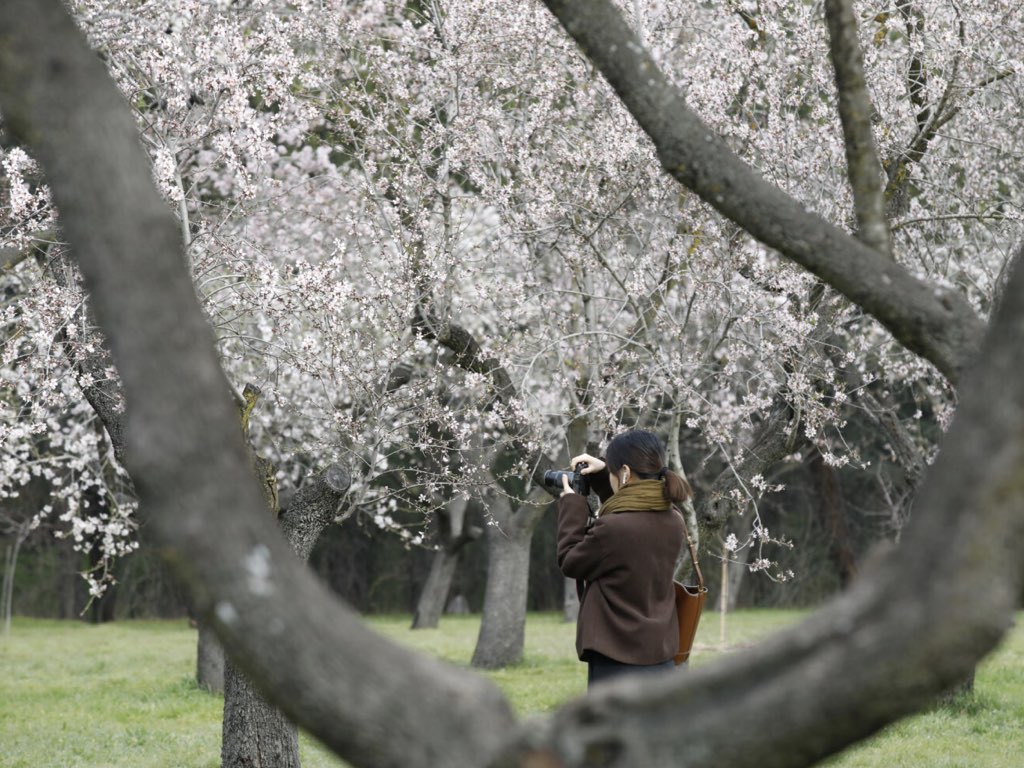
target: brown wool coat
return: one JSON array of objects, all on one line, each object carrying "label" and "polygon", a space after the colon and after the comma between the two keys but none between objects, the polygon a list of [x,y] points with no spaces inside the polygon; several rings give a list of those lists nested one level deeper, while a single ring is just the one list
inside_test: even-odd
[{"label": "brown wool coat", "polygon": [[[586,582],[577,625],[576,649],[580,659],[586,660],[590,650],[621,662],[640,665],[658,664],[672,658],[678,650],[678,631],[672,582],[675,567],[684,543],[684,526],[680,513],[673,509],[662,512],[619,512],[600,517],[588,528],[588,511],[585,497],[568,493],[558,499],[558,563],[563,575]],[[591,485],[603,501],[612,494],[606,472],[601,476],[591,476]]]}]

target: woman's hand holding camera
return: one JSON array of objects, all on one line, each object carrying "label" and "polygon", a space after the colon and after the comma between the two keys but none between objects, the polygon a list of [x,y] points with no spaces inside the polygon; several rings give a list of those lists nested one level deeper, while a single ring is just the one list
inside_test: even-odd
[{"label": "woman's hand holding camera", "polygon": [[562,478],[563,489],[560,495],[563,496],[576,493],[571,487],[568,474],[563,474],[561,480]]},{"label": "woman's hand holding camera", "polygon": [[[588,454],[582,454],[571,459],[570,466],[575,467],[583,463],[583,468],[579,470],[580,474],[585,475],[603,471],[605,467],[605,462]],[[563,496],[569,494],[575,493],[570,484],[569,477],[566,473],[561,476],[563,490],[561,494]]]},{"label": "woman's hand holding camera", "polygon": [[575,467],[582,462],[585,465],[580,474],[591,474],[603,471],[606,465],[604,461],[585,453],[571,459],[570,466]]}]

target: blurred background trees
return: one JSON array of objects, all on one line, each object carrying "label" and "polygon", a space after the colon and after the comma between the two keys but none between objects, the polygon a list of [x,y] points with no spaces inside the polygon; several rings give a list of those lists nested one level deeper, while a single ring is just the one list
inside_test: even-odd
[{"label": "blurred background trees", "polygon": [[[530,495],[534,470],[637,424],[665,434],[697,491],[704,552],[733,560],[731,597],[740,604],[812,604],[844,586],[873,541],[897,538],[956,398],[941,374],[897,344],[872,318],[808,274],[785,262],[668,178],[628,112],[539,4],[420,1],[370,3],[146,3],[82,0],[71,8],[135,112],[157,182],[178,218],[194,280],[233,385],[258,384],[264,395],[251,417],[252,445],[274,466],[282,508],[312,471],[336,461],[354,468],[353,485],[310,561],[333,588],[364,611],[413,611],[445,531],[445,509],[464,501],[470,528],[502,529],[505,507],[530,513],[528,607],[560,610],[563,593],[552,555],[552,523]],[[46,187],[25,151],[3,139],[3,379],[0,385],[6,592],[19,612],[74,616],[97,594],[92,617],[181,614],[185,603],[135,521],[132,491],[95,404],[118,411],[117,387],[62,249]],[[895,259],[937,285],[956,289],[987,317],[1020,236],[1019,134],[1010,120],[1021,108],[1013,3],[920,1],[859,15]],[[822,10],[807,3],[665,3],[626,3],[634,28],[697,111],[766,177],[841,227],[853,222]],[[448,592],[481,611],[486,591],[485,547],[466,539]],[[451,341],[456,337],[476,344],[475,358]]]}]

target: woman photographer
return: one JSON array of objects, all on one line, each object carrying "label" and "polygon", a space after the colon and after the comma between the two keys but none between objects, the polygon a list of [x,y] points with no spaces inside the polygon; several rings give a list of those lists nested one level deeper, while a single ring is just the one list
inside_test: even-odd
[{"label": "woman photographer", "polygon": [[576,647],[580,659],[588,663],[588,685],[626,673],[667,671],[674,667],[673,658],[678,648],[678,631],[672,578],[684,541],[684,522],[677,507],[693,495],[687,481],[665,467],[665,449],[660,439],[651,432],[635,430],[620,434],[609,442],[603,460],[584,454],[572,459],[572,466],[583,463],[583,471],[602,503],[597,518],[590,523],[586,498],[572,491],[567,477],[563,476],[563,492],[558,501],[558,564],[564,576],[576,579],[581,591]]}]

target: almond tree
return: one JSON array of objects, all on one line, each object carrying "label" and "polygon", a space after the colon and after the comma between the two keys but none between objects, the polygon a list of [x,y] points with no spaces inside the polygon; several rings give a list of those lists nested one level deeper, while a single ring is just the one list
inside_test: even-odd
[{"label": "almond tree", "polygon": [[[900,554],[881,557],[878,567],[804,626],[739,659],[646,689],[628,683],[569,706],[540,726],[518,733],[499,695],[469,675],[438,666],[365,635],[356,618],[334,602],[295,563],[265,517],[246,513],[261,506],[219,365],[180,257],[179,229],[153,189],[145,159],[136,151],[134,124],[100,67],[57,4],[23,2],[4,8],[2,59],[2,110],[8,125],[39,156],[94,301],[98,321],[110,338],[128,399],[129,464],[143,507],[195,575],[202,607],[254,677],[292,715],[351,761],[360,765],[523,764],[544,755],[565,765],[583,764],[598,751],[621,764],[668,764],[681,749],[692,765],[804,765],[912,710],[955,680],[1004,633],[1022,580],[1019,469],[1022,402],[1013,381],[1021,315],[1021,277],[1011,279],[985,343],[978,347],[983,325],[948,291],[937,291],[751,175],[706,128],[692,148],[681,136],[665,150],[674,172],[702,191],[711,177],[700,172],[714,158],[719,178],[744,180],[721,188],[721,207],[740,218],[738,199],[763,203],[813,240],[767,225],[771,218],[744,221],[786,256],[797,259],[882,319],[895,334],[957,380],[961,399],[948,438],[917,504],[930,512],[911,521]],[[631,104],[648,130],[695,127],[691,113],[611,6],[552,4],[568,30],[580,39],[625,100],[654,88],[664,100]],[[942,556],[951,579],[929,579],[930,568]],[[850,258],[879,268],[878,275],[851,270]],[[954,330],[936,321],[951,312],[964,321]],[[822,263],[813,244],[830,246],[831,262]],[[263,546],[260,569],[252,569],[252,554]],[[669,109],[671,119],[645,123]],[[384,720],[401,728],[368,727]],[[905,293],[889,301],[893,284]]]},{"label": "almond tree", "polygon": [[[580,35],[588,52],[598,61],[603,61],[603,69],[609,80],[628,104],[640,123],[648,130],[662,154],[663,161],[673,173],[679,176],[694,188],[694,193],[704,198],[707,204],[720,210],[727,215],[731,215],[744,227],[784,254],[817,271],[824,280],[878,316],[895,333],[897,338],[914,350],[925,354],[948,378],[959,382],[959,373],[965,366],[964,361],[976,344],[981,332],[981,322],[952,291],[940,289],[940,301],[935,301],[935,289],[931,286],[925,285],[901,267],[888,261],[879,261],[879,255],[885,256],[884,239],[880,239],[876,236],[867,236],[859,243],[843,233],[842,229],[825,224],[826,217],[845,222],[847,216],[834,213],[823,218],[808,215],[803,204],[795,204],[793,198],[789,198],[775,189],[764,186],[756,176],[752,176],[743,166],[727,153],[722,153],[724,145],[707,126],[700,126],[694,123],[691,115],[686,109],[686,103],[672,84],[672,80],[668,83],[661,78],[656,64],[649,59],[643,58],[633,60],[632,54],[640,55],[643,49],[636,39],[628,36],[612,39],[607,48],[602,48],[597,44],[612,34],[623,34],[626,28],[622,20],[609,8],[602,7],[600,11],[611,15],[594,14],[593,18],[567,16],[566,26],[575,34]],[[878,695],[868,699],[877,703],[878,708],[872,710],[872,717],[859,721],[857,726],[846,725],[853,731],[830,736],[833,743],[859,735],[887,719],[906,711],[917,701],[922,701],[922,690],[936,690],[945,682],[952,682],[963,668],[966,662],[980,653],[998,632],[1000,609],[999,604],[987,604],[971,606],[979,611],[978,615],[966,617],[966,622],[974,622],[970,626],[978,628],[977,644],[969,643],[962,648],[957,644],[959,639],[954,636],[946,637],[939,633],[929,639],[936,643],[948,643],[958,650],[950,659],[946,660],[946,665],[937,670],[928,670],[923,673],[910,671],[900,675],[893,675],[890,669],[885,667],[887,658],[896,658],[889,655],[889,649],[884,653],[880,651],[878,659],[872,659],[874,677],[867,677],[858,684],[870,689],[870,680],[878,680],[880,686],[888,686],[897,684],[906,685],[901,689],[904,693],[881,702]],[[748,252],[748,263],[739,262],[735,271],[741,275],[745,271],[755,276],[755,280],[751,282],[759,288],[769,281],[794,281],[796,286],[789,286],[775,294],[769,291],[769,295],[781,295],[785,296],[807,294],[812,288],[811,282],[799,270],[782,268],[776,271],[773,264],[768,271],[770,278],[765,278],[765,272],[759,273],[753,269],[763,262],[772,264],[766,252],[760,251],[743,241],[740,246],[755,249]],[[833,634],[836,626],[845,626],[834,622],[827,627],[823,619],[820,625],[812,625],[811,629],[828,635],[823,652],[827,653],[832,649],[837,649],[837,657],[841,659],[844,648],[857,648],[857,637],[877,638],[881,647],[891,639],[897,650],[901,647],[894,642],[898,639],[903,638],[906,633],[898,625],[898,620],[892,620],[888,626],[884,622],[878,626],[870,625],[866,617],[863,621],[865,627],[878,635],[872,635],[866,630],[849,638]],[[567,710],[564,716],[566,726],[564,740],[557,741],[563,737],[554,731],[543,731],[537,738],[543,741],[549,737],[568,763],[571,756],[580,752],[579,743],[588,739],[586,733],[575,730],[573,723],[584,723],[591,715],[583,709]],[[863,607],[870,604],[870,600],[875,599],[873,590],[882,589],[876,585],[886,584],[878,579],[885,577],[891,567],[898,576],[902,572],[895,563],[891,563],[886,568],[882,568],[876,578],[864,583],[857,591],[846,598],[832,610],[843,615],[852,615],[851,611],[855,608],[861,608],[864,616],[871,616],[871,611]],[[937,133],[933,133],[928,127],[928,118],[913,117],[923,137],[931,135],[927,143],[928,153],[924,154],[907,152],[907,162],[900,161],[901,154],[889,155],[897,159],[897,168],[902,163],[904,171],[894,172],[890,184],[894,182],[898,185],[906,178],[906,170],[911,163],[918,164],[930,157],[935,147]],[[253,600],[254,608],[265,607],[263,600],[266,596],[242,596],[233,594],[228,602],[220,601],[222,630],[228,635],[232,635],[232,627],[239,623],[252,621],[250,617],[240,618],[235,601],[244,597],[248,600]],[[777,646],[767,649],[761,657],[762,662],[773,662],[772,668],[784,665],[786,669],[794,669],[794,658],[799,661],[800,657],[792,655],[783,638]],[[738,21],[753,33],[750,37],[751,44],[762,39],[760,30],[764,30],[764,39],[771,40],[764,17],[772,17],[767,12],[760,18],[747,9],[737,16]],[[629,750],[645,749],[640,740],[633,740],[632,736],[628,738],[626,734],[630,726],[628,720],[623,723],[616,723],[615,727],[621,729],[616,737],[621,739],[629,756],[622,759],[627,762],[645,762],[639,753],[630,753]],[[757,139],[765,142],[761,147],[761,157],[758,162],[759,168],[772,150],[775,154],[780,157],[785,154],[774,149],[777,145],[785,146],[787,144],[779,138],[792,135],[784,132],[771,139],[767,133],[757,135]],[[907,579],[908,586],[919,588],[919,592],[915,595],[912,590],[899,591],[899,595],[906,595],[910,605],[919,606],[922,611],[928,611],[930,603],[924,598],[929,592],[926,585],[922,585]],[[692,690],[712,690],[712,682],[718,682],[720,692],[726,683],[725,678],[741,680],[725,672],[715,673],[709,672],[709,676],[693,682]],[[936,489],[930,492],[927,487],[919,504],[928,504],[939,510],[947,509],[954,517],[956,511],[949,506],[949,500],[944,498]],[[878,211],[878,206],[867,205],[862,207],[857,206],[854,214],[859,222],[862,218],[866,224],[858,224],[858,231],[878,231],[878,225],[872,228],[869,224],[879,224],[878,220],[871,221],[871,210]],[[926,546],[929,541],[928,527],[924,522],[912,529],[916,531],[912,538],[909,534],[905,546],[912,547],[916,541],[921,546]],[[1005,594],[1000,597],[1006,605],[1015,585],[1019,582],[1019,573],[1012,567],[1008,565],[997,572],[1009,573],[1008,587]],[[923,79],[919,75],[908,79],[916,93],[910,103],[927,104],[927,86],[921,86],[926,90],[917,90]],[[601,254],[610,267],[607,271],[611,274],[615,272],[616,259],[621,259],[623,263],[629,263],[629,259],[636,256],[627,249],[613,254],[611,260]],[[816,397],[814,388],[802,385],[800,379],[790,376],[793,372],[786,371],[787,376],[794,379],[792,383],[808,402],[813,402]],[[908,4],[902,4],[906,11],[904,17],[908,19],[907,28],[914,31],[908,35],[908,39],[912,39],[920,28],[914,19],[919,17]],[[1001,83],[997,76],[999,71],[995,69],[990,73],[969,81],[974,86],[981,87],[988,81],[989,85]],[[500,722],[505,722],[498,706],[493,709],[483,707],[477,715],[482,721],[493,716]],[[945,234],[940,231],[934,236],[933,243],[943,244],[947,243],[956,244],[959,240],[954,233]],[[704,43],[700,52],[701,57],[716,60],[711,51],[722,50],[729,51],[728,46],[714,46]],[[720,402],[729,403],[729,387],[720,388],[715,391],[724,391],[723,399],[715,401],[715,408],[707,408],[701,413],[714,414],[723,409],[718,408]],[[639,361],[647,358],[628,359],[623,380],[629,382],[629,374],[642,367]],[[623,385],[621,392],[642,392],[646,391],[643,385],[646,379],[634,379],[632,385]],[[980,513],[997,513],[999,509],[998,504],[992,504],[979,500],[975,505]],[[708,274],[718,258],[725,258],[722,253],[715,252],[707,255],[707,270],[698,270],[704,277]],[[983,425],[984,414],[968,408],[968,426],[964,429],[969,429],[973,418],[975,425]],[[960,214],[945,212],[930,212],[930,217],[947,223],[959,219],[951,218]],[[815,177],[810,171],[821,166],[813,166],[785,180],[792,183],[798,179],[814,179]],[[798,74],[785,82],[792,84],[804,84],[815,81],[811,75]],[[893,285],[905,289],[904,294],[895,300],[886,298],[888,287]],[[742,686],[763,678],[750,672],[749,668],[743,667]],[[780,741],[788,737],[795,739],[799,738],[799,734],[794,730],[785,730],[778,733],[772,733],[772,737]],[[959,85],[957,89],[950,92],[962,96],[978,97],[978,93],[972,93],[972,88]],[[958,268],[968,268],[972,260],[968,259],[962,261],[956,258],[943,259],[942,263],[959,264]],[[350,744],[345,736],[338,740],[347,744],[348,755],[359,756],[359,746]],[[604,338],[608,334],[594,326],[587,332],[590,337]],[[625,297],[641,293],[627,285],[623,289],[623,297],[617,302],[624,303]],[[640,74],[627,68],[621,72],[614,68],[623,66],[623,55],[627,66],[632,62],[637,64]],[[680,135],[670,132],[696,125],[697,130],[692,137],[684,131]],[[730,290],[719,295],[723,297],[736,292],[730,268],[730,282],[722,284],[728,286]],[[674,736],[666,736],[664,741],[659,741],[655,738],[652,742],[667,744],[666,749],[671,749],[671,745],[676,742]],[[584,303],[584,297],[590,297],[590,301],[594,300],[593,294],[580,290],[572,292]],[[944,88],[940,88],[932,114],[938,114]],[[645,706],[643,695],[639,695],[635,700],[636,712],[642,711]],[[561,241],[542,244],[549,249],[559,248],[569,250]],[[1008,288],[1006,311],[1014,311],[1012,300],[1013,290]],[[73,216],[74,206],[61,205],[61,213],[66,216]],[[276,670],[262,673],[267,676],[265,684],[273,685],[274,675],[279,674]],[[959,321],[946,329],[941,318],[956,317]],[[241,554],[236,562],[244,564],[240,566],[228,562],[225,566],[230,573],[230,567],[244,567],[245,558]],[[619,395],[607,398],[606,403],[615,403],[630,399]],[[849,119],[845,119],[842,128],[847,131],[856,131]],[[807,129],[798,121],[791,121],[793,130],[799,135],[798,129]],[[985,485],[958,491],[966,495],[976,489],[979,494]],[[941,542],[933,542],[931,546],[936,547],[948,544],[945,533]],[[867,191],[858,191],[858,195],[866,196],[869,203],[872,194],[869,188]],[[970,129],[977,131],[985,127],[974,122],[969,123]],[[856,700],[851,695],[849,703],[844,695],[843,699],[846,706],[854,706]],[[1009,546],[1014,540],[1009,535],[1006,540],[998,543],[1003,546]],[[801,196],[812,197],[798,186],[794,191]],[[71,237],[72,227],[65,223],[74,246],[79,248],[75,238]],[[831,258],[826,262],[816,258],[823,253],[828,253]],[[780,220],[792,225],[788,230],[777,226]],[[814,667],[817,657],[807,659],[808,668]],[[914,135],[914,141],[909,142],[910,150],[920,145]],[[988,435],[992,439],[1003,433],[994,429]],[[513,213],[517,210],[514,201],[508,204],[508,210]],[[982,240],[977,243],[980,252],[985,250],[986,242]],[[787,699],[781,694],[786,692],[780,684],[778,694],[783,702]],[[58,178],[59,174],[47,169],[48,178]],[[650,30],[645,30],[645,38],[653,41],[654,37]],[[630,317],[634,321],[644,313],[635,311]],[[667,701],[671,701],[678,694],[666,692]],[[997,471],[1000,467],[988,468],[973,467],[972,469]],[[962,544],[970,545],[972,541],[966,533]],[[722,227],[719,219],[709,217],[709,221],[715,222],[715,226]],[[723,249],[726,256],[743,250],[740,248],[732,251]],[[276,679],[280,685],[285,686],[286,682],[281,675]],[[812,58],[807,57],[796,62],[797,67],[803,66],[803,62]],[[757,713],[748,713],[743,717],[749,717],[753,722]],[[686,238],[686,251],[692,244],[692,238]],[[575,239],[581,246],[586,244],[586,238]],[[170,530],[166,536],[172,537],[181,532]],[[910,231],[908,223],[896,231]],[[711,419],[722,418],[717,416],[705,417],[706,422],[713,423]],[[652,101],[644,101],[644,97],[653,95],[657,97]],[[567,13],[572,9],[570,5],[558,10]],[[729,358],[720,361],[720,366],[728,366]],[[830,12],[831,17],[838,18],[840,14],[835,10]],[[486,740],[494,733],[484,733],[480,738]],[[583,269],[584,274],[594,274],[594,269]],[[602,24],[596,28],[589,26],[596,20]],[[996,562],[989,563],[989,567],[1000,567],[996,557]],[[965,397],[963,409],[967,408],[969,401],[965,392]],[[914,675],[925,674],[925,682],[920,685],[922,679]],[[864,265],[871,265],[868,274],[864,274]],[[977,275],[967,272],[970,279],[977,280]],[[815,754],[820,754],[821,746],[814,746]],[[999,424],[998,429],[1004,429],[1013,425]],[[979,18],[978,8],[968,8],[976,12],[974,18]],[[594,34],[594,38],[584,36],[588,30]],[[556,336],[564,338],[564,331],[560,329]],[[656,109],[645,109],[651,103],[656,104]],[[914,198],[903,190],[900,196]],[[943,125],[948,126],[955,125],[947,119]],[[375,254],[371,248],[363,253],[371,255]],[[801,681],[794,672],[794,684]],[[739,763],[730,759],[730,763],[741,764],[741,758],[736,757]],[[667,133],[660,133],[654,129],[671,130]],[[869,272],[878,269],[877,278]],[[952,517],[948,530],[954,530]],[[998,248],[993,248],[991,252],[998,256]],[[998,361],[998,355],[993,353],[991,359]],[[601,50],[606,53],[606,60],[601,58]],[[814,744],[822,743],[818,739],[823,737],[815,737]],[[813,708],[809,708],[807,718],[811,717]],[[760,115],[759,110],[752,110],[751,114]],[[576,253],[587,252],[582,246]],[[388,754],[395,755],[394,762],[398,761],[397,752]],[[992,121],[991,126],[999,126],[998,121]],[[728,116],[729,110],[723,109],[722,114]],[[737,693],[737,700],[744,698],[741,693]],[[929,317],[934,318],[930,325],[926,322]],[[879,167],[885,165],[885,160],[878,162]],[[955,256],[955,252],[950,245],[949,252]],[[718,302],[708,301],[712,308]],[[712,743],[711,737],[701,743]],[[9,108],[5,106],[4,113],[7,117]],[[970,577],[977,577],[978,572],[972,572]],[[901,252],[897,247],[894,252],[899,256]],[[898,200],[899,196],[894,195],[890,200]],[[800,25],[795,25],[795,29],[805,29]],[[1005,98],[1006,94],[1000,93],[998,98]],[[701,428],[709,430],[711,428],[701,424]],[[795,10],[791,8],[792,12],[797,13],[799,18],[799,9]],[[276,565],[279,560],[275,558],[271,561]],[[384,648],[382,655],[391,652]],[[751,144],[758,145],[755,140],[751,138]],[[901,210],[894,203],[893,210]],[[595,262],[602,267],[595,254]],[[1013,200],[1009,199],[1007,204],[1012,206]],[[1012,446],[1013,440],[1009,439],[1007,444]],[[759,60],[757,56],[750,56],[755,61]],[[820,133],[821,125],[814,129]],[[706,335],[698,334],[696,338],[702,338]],[[687,144],[690,137],[696,140]],[[144,399],[145,395],[143,389],[140,396]],[[709,92],[707,95],[710,99],[714,94]],[[700,286],[704,288],[713,288],[716,286]],[[1009,496],[999,498],[1004,502]],[[600,217],[607,217],[605,210]],[[735,707],[742,707],[741,700]],[[500,739],[495,738],[491,743],[496,743]],[[742,77],[736,82],[742,85]],[[721,752],[713,757],[721,758]],[[619,79],[620,76],[626,77],[626,81]],[[908,658],[916,657],[909,652]],[[715,166],[703,165],[713,162]],[[209,607],[215,602],[206,602]],[[862,687],[859,692],[862,696],[864,692]],[[631,339],[630,347],[636,343]],[[798,717],[797,726],[802,725]],[[757,300],[766,301],[763,296]],[[844,210],[839,205],[837,211]],[[451,334],[442,338],[452,338]],[[709,760],[714,764],[714,760],[709,756]],[[769,10],[782,10],[774,7]],[[923,253],[930,249],[922,248]],[[756,207],[755,203],[765,205]],[[736,96],[734,91],[729,97]],[[595,407],[597,414],[602,413]],[[657,6],[651,6],[656,12]],[[847,59],[839,57],[841,62]],[[571,243],[573,239],[564,239]],[[371,752],[370,748],[361,748]],[[787,764],[782,761],[775,764]],[[712,24],[711,29],[718,29]],[[607,391],[614,391],[611,386]],[[485,749],[480,754],[487,754]],[[917,56],[913,53],[911,60]],[[159,501],[160,495],[154,497]],[[706,688],[700,688],[704,685],[710,686]],[[807,753],[814,752],[808,748]],[[695,98],[701,94],[693,94]],[[1015,535],[1019,538],[1019,530]],[[672,119],[665,118],[668,114]],[[443,222],[443,216],[438,219]],[[965,466],[971,466],[968,461]],[[838,669],[843,665],[837,664]],[[790,750],[791,756],[795,752]],[[207,568],[214,567],[208,564]],[[954,332],[951,336],[949,330]],[[305,270],[300,268],[300,273]],[[786,751],[780,748],[780,752]],[[452,329],[451,325],[446,327]]]},{"label": "almond tree", "polygon": [[[40,157],[61,211],[62,223],[95,298],[97,317],[109,335],[128,398],[129,463],[143,502],[167,541],[187,556],[199,580],[202,605],[258,681],[302,722],[357,764],[417,763],[480,764],[504,751],[503,764],[516,764],[543,750],[566,764],[579,764],[591,750],[613,745],[618,761],[664,764],[674,749],[685,744],[692,764],[802,765],[908,712],[955,679],[1000,636],[1020,586],[1018,488],[1013,482],[1018,461],[1020,404],[1013,402],[1013,350],[1018,347],[1019,280],[1012,280],[973,377],[967,375],[951,437],[918,502],[931,513],[913,520],[900,557],[886,556],[875,571],[806,626],[746,657],[644,690],[630,684],[568,707],[509,752],[502,748],[516,738],[507,709],[475,681],[363,636],[364,629],[293,564],[265,517],[245,513],[260,506],[220,369],[180,257],[179,230],[152,189],[145,159],[135,150],[133,122],[59,6],[25,2],[3,17],[3,69],[18,76],[4,81],[1,99],[6,120]],[[597,59],[603,34],[624,34],[626,64],[644,62],[643,79],[631,86],[641,93],[659,72],[610,5],[597,28],[566,14],[565,24]],[[800,242],[783,244],[899,329],[906,307],[889,307],[865,281],[848,285],[836,264],[821,266]],[[910,336],[910,342],[950,373],[959,371],[970,354],[963,344]],[[969,599],[952,600],[928,578],[928,567],[940,549]],[[865,259],[876,253],[803,211],[799,222]],[[921,295],[921,316],[932,305],[907,271],[877,262],[889,279]],[[378,717],[402,723],[401,731],[343,727]],[[679,98],[661,103],[682,111],[662,125],[687,127],[687,109]],[[687,708],[691,717],[651,718],[649,708]],[[246,554],[266,546],[265,568],[246,570]],[[973,344],[981,331],[976,320],[958,331]],[[117,174],[90,163],[104,157],[117,160]],[[360,655],[359,664],[334,663],[351,648]],[[609,694],[617,696],[613,716],[600,707]],[[340,698],[324,679],[343,684],[349,695]],[[611,81],[626,96],[618,71],[609,64]],[[463,737],[447,739],[446,718]],[[856,678],[849,678],[850,655],[857,654]],[[78,119],[105,131],[79,130]],[[737,195],[765,189],[729,187]],[[688,157],[684,141],[675,169]],[[303,658],[321,661],[303,672]],[[166,375],[170,366],[179,366],[183,376]],[[837,707],[860,716],[837,717]],[[321,654],[309,646],[329,641]],[[930,624],[942,617],[946,631]],[[775,717],[788,704],[789,718]],[[815,703],[824,695],[832,708]],[[785,195],[773,198],[785,210]]]}]

